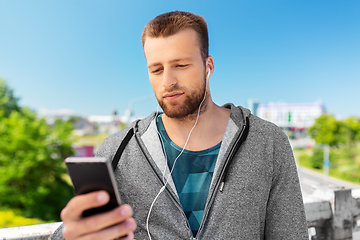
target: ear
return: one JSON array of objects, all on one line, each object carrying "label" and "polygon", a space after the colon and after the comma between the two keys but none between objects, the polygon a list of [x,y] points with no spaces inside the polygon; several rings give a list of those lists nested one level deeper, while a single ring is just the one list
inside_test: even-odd
[{"label": "ear", "polygon": [[208,56],[208,58],[206,60],[206,67],[208,72],[209,70],[209,73],[207,75],[210,77],[214,72],[214,61],[212,57],[213,56]]}]

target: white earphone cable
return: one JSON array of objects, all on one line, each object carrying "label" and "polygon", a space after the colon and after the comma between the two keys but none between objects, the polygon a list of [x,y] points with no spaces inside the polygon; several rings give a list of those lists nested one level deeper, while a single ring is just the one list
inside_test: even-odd
[{"label": "white earphone cable", "polygon": [[[157,132],[161,141],[163,151],[165,155],[165,167],[163,173],[163,180],[165,183],[160,190],[154,199],[150,207],[147,218],[146,223],[146,227],[149,239],[152,240],[150,233],[149,226],[149,220],[152,209],[157,199],[163,191],[164,191],[173,171],[175,165],[177,161],[184,151],[187,145],[190,138],[192,132],[196,126],[197,125],[200,113],[201,107],[206,98],[207,81],[205,82],[205,91],[203,99],[200,104],[198,110],[197,117],[195,122],[194,125],[190,131],[186,141],[180,153],[176,158],[174,161],[173,165],[169,174],[167,178],[165,178],[165,173],[167,166],[167,158],[165,149],[162,138],[161,138],[160,134],[157,129]],[[210,68],[208,72],[207,78],[206,80],[210,79],[209,78],[210,70]],[[157,107],[157,114],[158,112],[158,105]],[[154,120],[156,123],[156,116]]]}]

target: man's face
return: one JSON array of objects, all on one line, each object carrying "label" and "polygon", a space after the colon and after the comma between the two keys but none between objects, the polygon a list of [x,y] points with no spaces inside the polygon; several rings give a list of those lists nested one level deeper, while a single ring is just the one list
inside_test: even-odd
[{"label": "man's face", "polygon": [[184,118],[197,112],[200,104],[204,96],[206,80],[205,72],[205,68],[201,54],[196,32],[191,29],[185,29],[169,37],[147,38],[144,45],[144,50],[148,65],[149,77],[151,84],[157,99],[165,114],[171,118]]}]

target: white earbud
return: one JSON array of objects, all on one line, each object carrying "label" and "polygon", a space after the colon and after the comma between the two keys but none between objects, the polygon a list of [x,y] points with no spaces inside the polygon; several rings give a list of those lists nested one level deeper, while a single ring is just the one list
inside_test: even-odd
[{"label": "white earbud", "polygon": [[212,69],[208,68],[207,79],[208,81],[209,79],[209,78],[211,70]]},{"label": "white earbud", "polygon": [[[190,131],[186,141],[183,148],[179,155],[175,159],[172,167],[168,176],[169,177],[165,177],[165,169],[164,168],[163,177],[164,184],[161,188],[151,204],[147,217],[146,222],[146,229],[148,234],[149,240],[152,240],[150,233],[149,225],[150,215],[153,207],[157,199],[160,195],[165,189],[168,183],[176,163],[179,158],[183,153],[187,145],[190,138],[192,132],[197,124],[199,118],[200,112],[201,107],[206,97],[206,93],[207,83],[205,86],[205,91],[203,99],[199,106],[196,120],[191,130]],[[206,81],[208,82],[211,70],[209,67],[208,70]],[[162,148],[164,149],[164,145],[161,137],[159,132],[157,131],[158,134],[161,141]],[[165,158],[165,163],[167,167],[167,158],[166,153],[164,150]],[[156,123],[156,116],[154,119],[155,125]]]}]

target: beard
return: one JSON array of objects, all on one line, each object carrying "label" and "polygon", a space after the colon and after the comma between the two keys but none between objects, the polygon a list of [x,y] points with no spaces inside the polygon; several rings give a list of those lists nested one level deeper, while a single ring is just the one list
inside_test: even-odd
[{"label": "beard", "polygon": [[[182,90],[186,95],[186,99],[180,103],[175,103],[167,102],[161,99],[157,98],[159,104],[163,110],[166,115],[170,118],[175,118],[181,120],[187,118],[196,118],[199,107],[204,98],[206,85],[206,77],[205,75],[203,84],[201,84],[200,88],[195,88],[197,89],[191,91],[187,88],[178,86],[177,84],[167,91],[169,92],[177,90]],[[204,111],[206,107],[206,102],[205,100],[201,107],[201,111]]]}]

